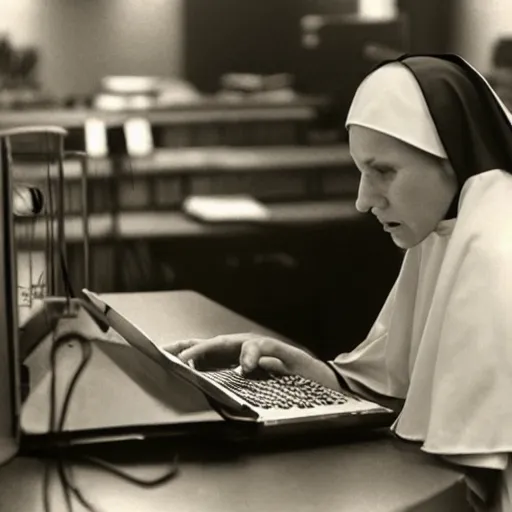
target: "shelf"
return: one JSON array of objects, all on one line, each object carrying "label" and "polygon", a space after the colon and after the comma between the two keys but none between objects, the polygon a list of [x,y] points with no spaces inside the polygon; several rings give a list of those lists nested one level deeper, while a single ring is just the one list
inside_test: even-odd
[{"label": "shelf", "polygon": [[[215,225],[197,222],[181,212],[125,212],[115,215],[102,214],[90,215],[89,222],[90,242],[110,240],[111,241],[117,237],[121,240],[182,237],[190,237],[246,234],[284,225],[291,226],[303,226],[355,220],[361,216],[355,209],[354,200],[333,200],[329,201],[314,201],[295,203],[281,203],[266,205],[271,213],[271,219],[261,224],[237,223]],[[66,239],[69,244],[83,241],[82,219],[77,216],[71,216],[66,219],[65,225]],[[45,240],[45,223],[41,221],[35,224],[33,241],[41,243]],[[32,224],[23,225],[18,223],[16,232],[29,232]],[[24,243],[18,236],[18,244]]]},{"label": "shelf", "polygon": [[383,17],[381,18],[358,14],[334,15],[321,15],[318,17],[322,19],[322,25],[353,25],[357,26],[361,25],[368,26],[378,26],[402,23],[407,20],[407,16],[403,13],[399,12],[389,17]]},{"label": "shelf", "polygon": [[[220,173],[277,171],[282,170],[305,170],[315,168],[335,168],[353,164],[347,144],[325,146],[294,146],[241,148],[223,147],[163,149],[156,151],[151,157],[124,159],[121,166],[126,174],[179,174],[216,172]],[[30,180],[37,176],[46,178],[47,172],[46,164],[23,163],[14,165],[17,179]],[[89,161],[89,178],[102,178],[112,175],[113,165],[109,159],[91,159]],[[82,175],[79,161],[71,160],[65,163],[64,174],[66,178],[78,178]],[[52,165],[51,176],[57,177],[56,167]]]},{"label": "shelf", "polygon": [[315,109],[327,105],[327,100],[314,97],[298,98],[292,102],[279,102],[247,100],[240,102],[234,102],[211,99],[207,99],[157,110],[138,110],[117,112],[103,111],[88,109],[51,109],[8,111],[2,111],[0,127],[5,128],[15,126],[38,125],[57,125],[67,129],[83,128],[86,119],[95,118],[103,120],[107,126],[121,125],[128,119],[135,117],[144,117],[153,125],[165,125],[224,123],[234,123],[242,121],[304,121],[316,119],[317,114]]}]

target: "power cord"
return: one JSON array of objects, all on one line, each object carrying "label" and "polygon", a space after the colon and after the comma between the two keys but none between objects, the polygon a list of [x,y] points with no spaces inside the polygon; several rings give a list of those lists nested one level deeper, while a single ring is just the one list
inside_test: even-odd
[{"label": "power cord", "polygon": [[[51,374],[50,409],[49,432],[53,434],[63,431],[64,426],[73,394],[80,377],[89,363],[92,355],[92,342],[97,341],[105,341],[94,338],[89,338],[78,332],[68,332],[54,337],[50,354]],[[73,374],[65,392],[60,415],[57,412],[56,385],[56,364],[57,354],[60,349],[71,342],[78,342],[81,350],[81,360]],[[177,456],[174,456],[170,469],[161,476],[154,479],[142,479],[125,472],[109,462],[100,458],[86,455],[72,457],[77,462],[84,462],[110,473],[128,482],[143,488],[153,488],[166,483],[175,477],[178,472]],[[88,512],[98,512],[77,486],[64,454],[58,449],[56,455],[57,472],[66,503],[66,512],[73,512],[73,500],[76,499]],[[45,466],[44,483],[44,512],[51,512],[50,494],[51,478],[50,480],[52,463],[48,459]]]},{"label": "power cord", "polygon": [[[93,350],[93,342],[98,341],[104,342],[103,339],[89,337],[77,331],[66,332],[57,336],[60,317],[56,323],[53,333],[50,355],[50,366],[51,378],[49,422],[48,431],[50,435],[62,432],[73,395],[80,377],[90,362]],[[81,361],[75,370],[67,387],[59,416],[57,411],[56,384],[57,379],[56,362],[58,352],[64,346],[73,342],[78,342],[81,350]],[[174,478],[178,473],[178,457],[174,456],[170,469],[160,477],[153,479],[140,479],[120,469],[114,465],[100,458],[84,455],[74,457],[75,462],[84,462],[110,473],[130,483],[145,488],[155,487],[163,484]],[[66,512],[73,512],[73,500],[76,499],[88,512],[98,512],[77,486],[74,477],[65,457],[61,450],[56,449],[56,460],[57,472],[66,503]],[[59,244],[58,251],[59,260],[68,309],[74,293],[67,266],[67,262],[61,244]],[[45,512],[51,512],[50,493],[52,464],[48,458],[45,465],[43,487],[43,499]],[[50,242],[49,258],[52,263],[49,269],[53,270],[53,247],[54,243],[52,186],[50,174],[50,162],[47,161],[47,176],[49,195],[51,227],[49,232]],[[52,272],[46,279],[55,279]],[[47,137],[47,149],[50,144]]]}]

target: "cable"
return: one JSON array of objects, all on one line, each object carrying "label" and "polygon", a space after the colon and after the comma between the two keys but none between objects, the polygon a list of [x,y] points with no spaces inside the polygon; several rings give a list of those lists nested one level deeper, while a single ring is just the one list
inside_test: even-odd
[{"label": "cable", "polygon": [[170,469],[160,477],[152,479],[143,479],[135,477],[126,472],[121,470],[114,465],[106,461],[99,458],[88,456],[81,456],[82,460],[86,461],[111,473],[127,481],[139,486],[147,488],[151,488],[159,486],[169,481],[177,475],[178,471],[178,456],[175,455]]},{"label": "cable", "polygon": [[[129,154],[126,157],[125,161],[128,165],[128,169],[131,180],[132,190],[136,189],[135,188],[135,173],[133,167],[131,158]],[[122,169],[124,172],[124,166],[123,164]]]},{"label": "cable", "polygon": [[[71,331],[54,337],[50,355],[51,376],[49,432],[54,434],[62,431],[65,423],[72,397],[80,377],[83,373],[92,358],[92,342],[105,340],[94,338],[88,338],[79,332]],[[56,385],[57,376],[56,367],[57,352],[64,346],[74,341],[80,344],[82,358],[67,386],[59,416],[57,412]],[[144,488],[152,488],[168,482],[178,474],[178,457],[174,456],[170,469],[161,476],[153,479],[144,479],[136,477],[108,462],[100,458],[83,455],[73,457],[76,462],[84,462],[110,473],[128,482]],[[62,454],[59,450],[56,455],[57,472],[66,503],[67,512],[73,512],[73,497],[79,501],[89,512],[97,512],[93,505],[88,501],[77,486],[72,475],[67,470],[66,461]],[[51,512],[50,495],[50,462],[46,461],[43,490],[44,512]]]},{"label": "cable", "polygon": [[[92,355],[91,341],[80,333],[76,332],[68,332],[57,337],[55,329],[50,355],[51,380],[50,389],[50,398],[49,433],[53,433],[62,431],[64,425],[72,395],[78,382],[80,376],[85,369]],[[56,377],[56,359],[59,349],[72,341],[77,341],[80,345],[82,356],[81,362],[75,371],[67,387],[60,416],[57,420]],[[68,512],[73,512],[72,499],[72,494],[77,495],[76,487],[66,474],[65,463],[59,452],[57,455],[57,468],[59,478],[66,502],[66,507]],[[50,465],[48,461],[45,468],[44,495],[45,512],[50,512],[51,508],[49,507]]]},{"label": "cable", "polygon": [[[47,236],[49,243],[49,248],[50,276],[48,276],[48,288],[53,293],[55,293],[55,280],[54,275],[55,271],[54,262],[54,215],[53,192],[53,186],[51,174],[51,167],[50,158],[47,159],[47,184],[48,190],[49,222],[49,237]],[[46,147],[48,156],[51,149],[50,150],[49,132],[46,135]]]},{"label": "cable", "polygon": [[72,499],[70,482],[68,481],[67,476],[65,472],[64,463],[63,459],[60,456],[57,461],[57,468],[59,477],[64,493],[66,504],[66,508],[68,512],[73,512],[73,503]]},{"label": "cable", "polygon": [[[88,337],[77,331],[72,331],[57,335],[60,318],[58,318],[53,333],[50,355],[50,406],[48,431],[50,435],[58,433],[63,430],[71,401],[80,377],[85,370],[91,359],[93,350],[92,342],[105,340]],[[56,362],[58,351],[69,342],[78,342],[81,350],[81,360],[67,385],[59,416],[57,410],[56,383],[57,379]],[[74,458],[79,462],[84,462],[97,467],[126,481],[144,488],[159,486],[169,481],[177,475],[178,471],[177,456],[175,455],[172,462],[171,468],[160,477],[153,479],[140,479],[118,468],[112,464],[99,458],[84,455]],[[90,512],[97,512],[93,505],[87,500],[75,483],[71,471],[67,471],[66,461],[59,449],[56,454],[57,472],[66,503],[67,512],[73,512],[73,497],[77,500],[82,506]],[[61,243],[58,248],[59,262],[62,270],[63,288],[65,292],[68,308],[70,308],[70,300],[73,295],[73,288],[70,279],[65,254]],[[45,512],[51,512],[50,494],[51,476],[50,472],[51,466],[48,459],[45,466],[43,489],[43,500]],[[53,214],[53,200],[51,191],[49,198],[51,216],[50,245],[52,249],[50,254],[52,275],[54,271],[53,252],[54,237]],[[50,165],[48,160],[47,178],[51,189]],[[54,282],[52,288],[56,288]]]},{"label": "cable", "polygon": [[33,285],[32,287],[33,281],[33,254],[34,250],[35,228],[35,224],[36,218],[34,215],[29,221],[29,228],[30,232],[29,237],[29,262],[28,260],[29,268],[29,307],[32,308],[33,289],[32,291]]}]

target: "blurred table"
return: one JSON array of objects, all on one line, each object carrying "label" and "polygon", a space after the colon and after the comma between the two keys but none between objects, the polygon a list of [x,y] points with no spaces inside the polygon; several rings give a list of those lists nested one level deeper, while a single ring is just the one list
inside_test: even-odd
[{"label": "blurred table", "polygon": [[[289,444],[286,439],[272,443],[235,443],[224,448],[221,442],[189,450],[184,443],[161,440],[155,444],[140,443],[133,451],[125,443],[110,451],[115,461],[125,470],[141,478],[153,478],[165,472],[174,453],[180,453],[180,468],[178,476],[162,486],[147,491],[87,464],[72,464],[76,484],[89,501],[100,511],[122,510],[126,512],[145,510],[156,512],[174,510],[182,512],[241,512],[281,510],[299,512],[340,511],[373,512],[467,510],[463,475],[446,466],[438,459],[420,452],[416,445],[402,443],[380,432],[370,432],[356,436],[335,432],[336,439],[310,436]],[[188,337],[210,337],[223,332],[271,332],[194,292],[178,291],[140,294],[108,294],[110,301],[117,309],[125,302],[124,314],[129,310],[138,311],[143,303],[151,319],[157,319],[164,310],[168,317],[165,330],[154,342],[161,344]],[[44,461],[34,458],[20,457],[0,469],[0,511],[43,512],[43,491]],[[99,383],[94,387],[87,383],[87,372],[94,372],[90,365],[83,376],[86,380],[77,387],[77,401],[95,409],[79,407],[74,413],[85,416],[104,414],[111,418],[117,406],[125,415],[128,402],[134,414],[147,408],[139,402],[144,398],[127,387],[119,390],[117,400],[109,388],[117,383],[113,373],[102,397],[97,391]],[[55,474],[49,485],[53,511],[64,510],[64,499]],[[34,379],[39,382],[44,376],[45,347],[41,346],[32,356],[31,366],[38,375]],[[96,389],[94,399],[86,400],[92,389]]]},{"label": "blurred table", "polygon": [[[403,450],[390,439],[286,451],[280,450],[260,453],[242,453],[221,459],[215,457],[181,462],[178,476],[163,486],[149,490],[139,488],[105,472],[86,466],[72,466],[76,484],[91,503],[102,511],[137,511],[166,512],[173,510],[183,512],[249,512],[274,511],[319,512],[325,511],[382,512],[413,511],[417,512],[468,511],[461,475],[444,467],[433,459],[417,452]],[[31,459],[17,459],[0,471],[0,510],[32,512],[44,510],[42,501],[43,461]],[[154,478],[166,471],[168,464],[144,462],[143,457],[138,463],[124,464],[123,469],[139,477]],[[52,485],[52,511],[65,510],[62,496],[54,477]]]}]

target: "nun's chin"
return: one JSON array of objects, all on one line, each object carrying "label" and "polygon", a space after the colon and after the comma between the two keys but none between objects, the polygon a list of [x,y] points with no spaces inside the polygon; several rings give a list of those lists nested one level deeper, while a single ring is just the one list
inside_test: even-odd
[{"label": "nun's chin", "polygon": [[421,243],[427,236],[418,236],[418,234],[412,232],[404,226],[400,226],[400,228],[393,230],[390,234],[391,237],[396,246],[404,250],[410,249]]},{"label": "nun's chin", "polygon": [[407,250],[411,248],[417,244],[411,244],[404,240],[394,235],[390,235],[395,245],[400,248],[404,250]]}]

